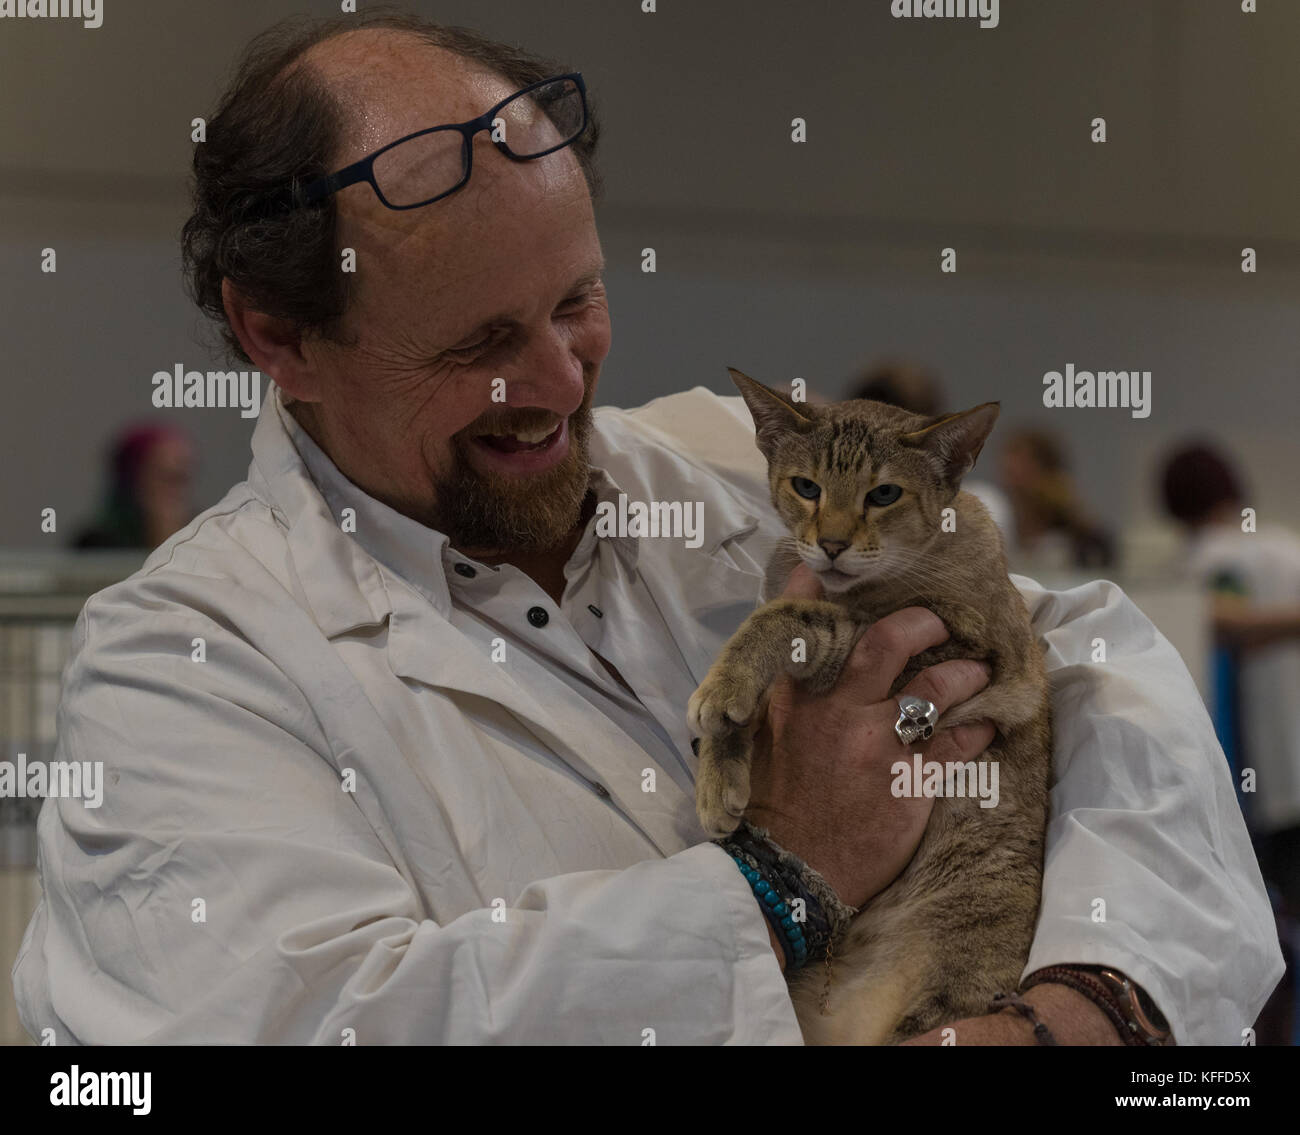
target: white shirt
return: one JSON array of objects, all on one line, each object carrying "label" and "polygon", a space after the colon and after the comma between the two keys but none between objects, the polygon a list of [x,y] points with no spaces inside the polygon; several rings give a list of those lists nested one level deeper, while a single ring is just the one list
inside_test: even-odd
[{"label": "white shirt", "polygon": [[[1242,765],[1256,770],[1255,790],[1250,799],[1253,823],[1264,833],[1300,824],[1300,640],[1288,639],[1243,651],[1238,664],[1243,748]],[[1187,560],[1191,575],[1209,585],[1220,574],[1232,575],[1244,589],[1245,597],[1253,604],[1265,606],[1300,604],[1300,537],[1285,529],[1266,525],[1253,532],[1243,532],[1238,524],[1207,526],[1194,536]]]},{"label": "white shirt", "polygon": [[[745,406],[697,388],[632,411],[598,409],[592,451],[597,492],[625,491],[632,500],[702,501],[705,539],[697,549],[673,539],[587,540],[569,565],[560,610],[527,577],[502,567],[460,582],[445,536],[414,525],[330,474],[314,482],[306,462],[322,462],[275,398],[255,429],[249,479],[152,555],[139,574],[91,598],[81,615],[60,709],[58,760],[103,760],[107,782],[102,808],[52,799],[38,822],[44,894],[13,967],[20,1018],[34,1037],[51,1028],[58,1043],[537,1042],[656,1043],[800,1043],[800,1033],[760,912],[743,876],[698,827],[688,773],[684,699],[761,595],[766,555],[779,532]],[[1283,971],[1272,919],[1222,756],[1192,681],[1172,648],[1114,585],[1100,582],[1058,594],[1017,579],[1044,644],[1058,724],[1042,915],[1027,969],[1065,961],[1114,964],[1144,986],[1167,1014],[1180,1043],[1238,1043]],[[638,709],[586,649],[598,648],[641,696]],[[340,530],[341,507],[357,508],[357,533]],[[1095,637],[1109,642],[1108,662],[1092,663]],[[544,628],[526,621],[533,605],[549,613]],[[581,616],[589,601],[603,612],[598,625]]]},{"label": "white shirt", "polygon": [[[532,578],[513,565],[487,566],[450,548],[446,536],[407,518],[365,494],[345,478],[278,400],[275,405],[285,428],[334,517],[351,507],[356,515],[355,538],[362,547],[435,602],[444,592],[449,602],[448,622],[484,655],[508,662],[511,674],[526,687],[538,688],[557,678],[588,701],[627,736],[616,740],[622,746],[630,740],[655,756],[657,764],[687,792],[693,792],[695,760],[681,707],[697,686],[636,569],[640,541],[627,536],[597,537],[594,515],[563,571],[567,583],[559,607]],[[593,650],[607,658],[617,656],[655,664],[636,666],[636,697],[629,695],[592,654]],[[588,483],[598,502],[617,506],[620,489],[605,469],[593,468]],[[541,628],[530,623],[529,616],[540,609],[547,619]],[[603,794],[605,786],[592,782],[592,789]]]}]

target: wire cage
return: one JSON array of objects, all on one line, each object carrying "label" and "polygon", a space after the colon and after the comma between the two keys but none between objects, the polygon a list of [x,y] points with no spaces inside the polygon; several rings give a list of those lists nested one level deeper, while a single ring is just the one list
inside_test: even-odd
[{"label": "wire cage", "polygon": [[[69,657],[77,615],[89,596],[135,572],[144,558],[141,553],[100,552],[0,553],[0,761],[18,763],[20,756],[28,767],[53,759],[62,673]],[[43,800],[14,793],[0,793],[0,954],[6,975],[14,960],[26,928],[41,894],[36,869],[36,824]],[[7,980],[0,984],[0,1045],[30,1043],[17,1018],[11,986]]]}]

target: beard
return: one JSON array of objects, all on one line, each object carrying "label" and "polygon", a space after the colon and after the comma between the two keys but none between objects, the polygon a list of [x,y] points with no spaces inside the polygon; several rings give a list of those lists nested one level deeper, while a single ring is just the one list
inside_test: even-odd
[{"label": "beard", "polygon": [[[593,424],[590,388],[581,406],[568,418],[569,448],[561,462],[550,470],[520,478],[475,469],[469,454],[474,435],[485,428],[480,422],[453,437],[454,464],[450,472],[435,485],[439,508],[434,527],[448,535],[450,545],[460,551],[537,552],[556,547],[578,523],[590,480],[589,445]],[[520,430],[530,428],[527,410],[500,421]]]}]

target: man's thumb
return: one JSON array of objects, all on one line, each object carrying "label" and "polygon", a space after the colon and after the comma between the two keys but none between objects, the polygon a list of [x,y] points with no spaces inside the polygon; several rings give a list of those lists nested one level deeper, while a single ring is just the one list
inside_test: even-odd
[{"label": "man's thumb", "polygon": [[781,598],[793,598],[817,600],[824,597],[824,590],[820,581],[810,567],[805,563],[801,562],[791,574],[781,594]]}]

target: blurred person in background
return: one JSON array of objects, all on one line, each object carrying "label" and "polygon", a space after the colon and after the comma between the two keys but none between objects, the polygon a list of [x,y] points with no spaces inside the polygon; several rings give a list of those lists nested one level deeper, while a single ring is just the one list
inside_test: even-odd
[{"label": "blurred person in background", "polygon": [[108,463],[109,483],[98,515],[74,537],[73,546],[79,549],[138,549],[151,551],[195,517],[191,498],[197,460],[195,446],[188,434],[176,427],[157,423],[137,423],[123,429],[111,445]]},{"label": "blurred person in background", "polygon": [[1069,474],[1063,444],[1051,431],[1023,428],[1012,433],[1003,444],[1001,463],[1001,484],[1009,497],[1014,518],[1015,540],[1008,557],[1041,570],[1109,568],[1115,564],[1114,540],[1083,506]]},{"label": "blurred person in background", "polygon": [[1246,523],[1244,484],[1229,459],[1211,445],[1189,443],[1172,452],[1163,465],[1161,480],[1165,510],[1188,532],[1187,570],[1212,592],[1212,625],[1216,646],[1231,667],[1227,680],[1217,682],[1215,716],[1224,748],[1239,770],[1255,769],[1256,790],[1242,795],[1263,875],[1279,889],[1292,916],[1300,912],[1300,537],[1280,525]]},{"label": "blurred person in background", "polygon": [[[872,365],[862,372],[850,387],[848,398],[876,401],[930,417],[937,417],[944,413],[942,387],[935,372],[923,366],[903,360],[886,360]],[[1010,503],[1005,495],[992,483],[974,478],[963,480],[962,489],[982,500],[1009,546],[1013,534],[1013,519]]]}]

